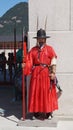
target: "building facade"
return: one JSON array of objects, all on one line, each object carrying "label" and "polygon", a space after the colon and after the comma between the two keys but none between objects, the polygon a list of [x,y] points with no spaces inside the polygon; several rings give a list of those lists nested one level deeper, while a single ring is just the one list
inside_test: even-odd
[{"label": "building facade", "polygon": [[73,1],[71,0],[36,0],[29,0],[29,29],[28,36],[29,36],[28,40],[30,44],[29,43],[29,48],[30,48],[36,44],[36,40],[32,38],[37,35],[36,34],[36,33],[38,29],[42,28],[46,30],[47,35],[49,35],[52,37],[46,40],[49,45],[52,45],[56,52],[58,57],[57,64],[57,75],[59,82],[60,85],[63,90],[63,94],[62,95],[59,99],[59,109],[56,113],[57,115],[66,116],[73,116]]},{"label": "building facade", "polygon": [[14,37],[15,36],[0,36],[0,54],[3,52],[5,52],[5,55],[8,59],[8,53],[9,53],[13,52],[14,54],[14,48],[16,48],[16,50],[17,50],[22,47],[22,35],[18,35],[20,36],[16,36],[15,40]]}]

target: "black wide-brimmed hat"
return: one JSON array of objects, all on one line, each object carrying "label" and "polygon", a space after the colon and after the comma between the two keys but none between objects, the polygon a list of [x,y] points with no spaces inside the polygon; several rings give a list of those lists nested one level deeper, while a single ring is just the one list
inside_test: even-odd
[{"label": "black wide-brimmed hat", "polygon": [[32,38],[37,38],[35,39],[40,38],[50,38],[50,36],[46,36],[46,34],[45,30],[41,29],[40,28],[37,32],[37,36]]}]

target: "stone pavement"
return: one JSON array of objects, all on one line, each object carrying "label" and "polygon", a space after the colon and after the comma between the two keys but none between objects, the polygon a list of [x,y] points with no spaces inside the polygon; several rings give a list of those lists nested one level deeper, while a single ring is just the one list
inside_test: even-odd
[{"label": "stone pavement", "polygon": [[[31,121],[33,120],[27,120],[23,121],[23,125],[19,126],[17,124],[21,121],[18,119],[13,115],[9,117],[6,117],[8,118],[2,117],[0,115],[0,130],[25,130],[23,129],[28,130],[32,130],[30,129],[35,130],[45,130],[43,129],[48,130],[73,130],[73,120],[62,120],[64,121],[60,120],[56,123],[58,124],[54,126],[53,123],[53,121],[51,120],[52,121],[47,120],[45,121],[46,120],[42,121],[37,120]],[[51,127],[50,125],[50,121],[51,122]],[[29,125],[31,122],[31,126]],[[39,126],[36,125],[39,124]],[[47,122],[47,126],[46,124]],[[35,127],[34,125],[35,123]]]},{"label": "stone pavement", "polygon": [[54,115],[54,118],[51,120],[31,120],[27,119],[24,121],[20,120],[20,119],[22,115],[22,103],[21,101],[13,102],[12,101],[13,97],[14,99],[14,95],[13,86],[0,86],[0,111],[1,113],[3,109],[4,115],[5,116],[1,116],[0,114],[0,130],[21,130],[25,129],[26,130],[30,130],[32,127],[32,130],[41,130],[45,128],[45,130],[73,130],[73,117],[65,117],[65,116],[63,117]]},{"label": "stone pavement", "polygon": [[29,127],[27,126],[32,127],[57,127],[58,120],[56,120],[58,119],[54,117],[52,120],[44,119],[46,120],[41,120],[37,119],[33,120],[27,119],[25,121],[21,121],[21,120],[16,124],[19,126],[24,126]]}]

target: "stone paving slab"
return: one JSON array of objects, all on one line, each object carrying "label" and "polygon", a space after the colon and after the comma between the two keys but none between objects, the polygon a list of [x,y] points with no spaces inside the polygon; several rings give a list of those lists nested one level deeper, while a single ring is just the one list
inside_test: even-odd
[{"label": "stone paving slab", "polygon": [[[42,120],[44,121],[36,120],[32,120],[26,119],[25,121],[21,121],[18,119],[13,115],[11,116],[4,118],[6,117],[1,117],[0,115],[0,130],[25,130],[23,129],[28,130],[32,130],[30,129],[35,130],[45,130],[43,129],[48,130],[73,130],[73,120],[71,121],[72,120],[59,120],[59,116],[58,118],[56,117],[55,117],[51,120]],[[56,121],[58,122],[54,122],[54,120]],[[39,125],[36,124],[40,123],[39,124]],[[62,119],[62,117],[60,118]],[[67,119],[69,119],[68,117]],[[19,123],[19,127],[18,125]],[[29,125],[30,123],[30,127]]]},{"label": "stone paving slab", "polygon": [[46,119],[44,120],[37,120],[39,119],[31,120],[27,119],[23,121],[21,120],[19,121],[17,125],[20,126],[33,127],[57,127],[58,119],[59,118],[54,118],[56,117],[52,118],[51,120]]},{"label": "stone paving slab", "polygon": [[66,115],[62,116],[56,116],[54,117],[58,118],[59,121],[73,121],[73,116],[67,116],[69,115],[65,116]]}]

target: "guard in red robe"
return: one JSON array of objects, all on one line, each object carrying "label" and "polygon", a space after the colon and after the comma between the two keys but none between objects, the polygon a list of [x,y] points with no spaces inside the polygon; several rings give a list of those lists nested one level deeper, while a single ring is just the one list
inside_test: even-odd
[{"label": "guard in red robe", "polygon": [[[28,57],[26,62],[25,69],[25,73],[26,75],[31,73],[31,76],[29,90],[28,111],[31,113],[44,113],[49,116],[54,110],[58,109],[58,102],[56,90],[56,87],[54,83],[52,85],[50,81],[54,79],[55,78],[56,68],[56,62],[57,56],[53,48],[47,44],[46,43],[46,38],[48,38],[51,36],[46,36],[46,34],[45,30],[41,29],[37,31],[37,37],[33,37],[37,39],[37,45],[30,50],[30,52],[29,52],[27,57]],[[53,67],[52,68],[52,70],[50,74],[49,66]]]}]

